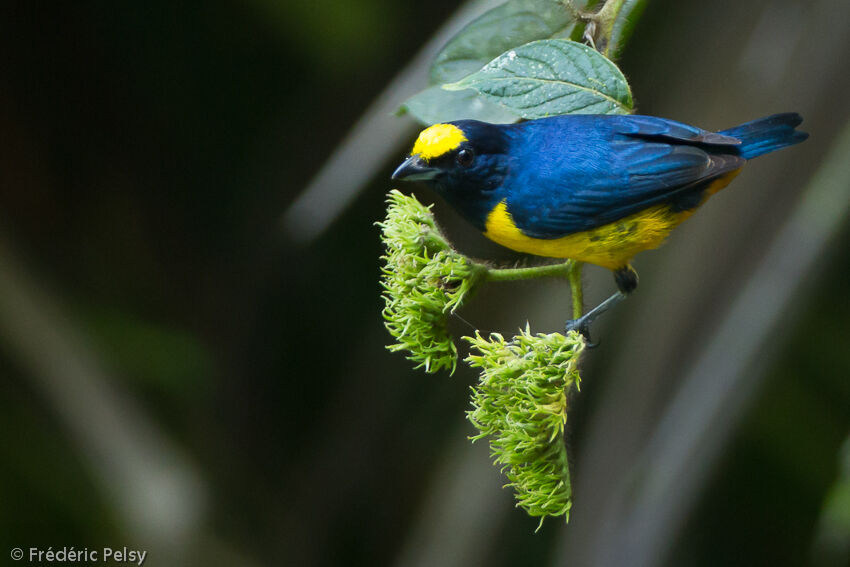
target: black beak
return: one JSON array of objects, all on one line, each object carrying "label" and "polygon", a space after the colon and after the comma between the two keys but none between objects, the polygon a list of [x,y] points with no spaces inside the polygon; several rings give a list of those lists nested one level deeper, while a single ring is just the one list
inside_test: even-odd
[{"label": "black beak", "polygon": [[406,159],[394,172],[391,178],[394,180],[417,181],[426,181],[434,179],[440,170],[428,166],[422,158],[417,155],[413,155]]}]

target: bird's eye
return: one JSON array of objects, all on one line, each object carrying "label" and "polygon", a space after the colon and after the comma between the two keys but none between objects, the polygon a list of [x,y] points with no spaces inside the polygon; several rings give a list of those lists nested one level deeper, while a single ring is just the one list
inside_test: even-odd
[{"label": "bird's eye", "polygon": [[474,159],[474,152],[468,148],[463,148],[457,155],[456,160],[459,165],[463,167],[469,167],[472,163]]}]

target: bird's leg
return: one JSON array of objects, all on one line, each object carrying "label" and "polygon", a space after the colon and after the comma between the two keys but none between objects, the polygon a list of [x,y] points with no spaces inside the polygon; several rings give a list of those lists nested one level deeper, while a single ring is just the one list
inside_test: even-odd
[{"label": "bird's leg", "polygon": [[614,276],[615,282],[620,292],[627,295],[634,291],[637,288],[639,280],[637,273],[631,265],[627,264],[624,267],[614,270]]},{"label": "bird's leg", "polygon": [[638,282],[638,277],[636,272],[630,265],[626,265],[625,267],[615,270],[614,275],[618,291],[595,307],[587,313],[577,319],[568,320],[565,327],[567,332],[576,331],[583,335],[587,342],[589,348],[595,347],[599,343],[592,343],[590,336],[590,325],[603,313],[607,311],[625,299],[630,293],[636,289]]},{"label": "bird's leg", "polygon": [[625,299],[628,295],[618,291],[578,319],[567,320],[565,328],[567,332],[576,331],[583,335],[589,348],[595,347],[599,343],[593,343],[590,336],[590,325],[597,317]]}]

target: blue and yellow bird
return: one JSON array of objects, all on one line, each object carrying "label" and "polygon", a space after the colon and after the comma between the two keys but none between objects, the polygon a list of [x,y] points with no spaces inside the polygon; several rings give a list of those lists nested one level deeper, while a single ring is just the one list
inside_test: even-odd
[{"label": "blue and yellow bird", "polygon": [[636,115],[565,115],[505,125],[465,120],[433,125],[421,132],[409,157],[393,172],[393,179],[425,182],[490,239],[513,250],[546,257],[567,258],[594,264],[613,270],[619,291],[579,320],[568,323],[568,329],[578,329],[588,336],[588,325],[599,314],[637,288],[637,274],[629,263],[638,252],[658,247],[672,231],[710,197],[730,183],[749,159],[804,141],[809,135],[795,129],[803,120],[796,112],[773,115],[715,133],[667,119]]}]

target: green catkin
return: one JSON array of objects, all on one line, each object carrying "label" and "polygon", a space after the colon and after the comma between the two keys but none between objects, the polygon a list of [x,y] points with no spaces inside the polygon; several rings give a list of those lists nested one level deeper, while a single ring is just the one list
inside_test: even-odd
[{"label": "green catkin", "polygon": [[567,416],[567,395],[572,386],[579,387],[580,380],[578,363],[586,341],[577,333],[532,334],[527,327],[509,341],[496,332],[485,339],[479,334],[466,338],[478,354],[471,354],[466,360],[473,367],[482,369],[479,383],[472,387],[472,409],[468,413],[468,420],[480,431],[473,439],[489,438],[491,453],[496,464],[501,466],[516,494],[517,504],[532,516],[544,518],[548,516],[564,516],[568,521],[571,504],[571,488],[564,432]]},{"label": "green catkin", "polygon": [[431,374],[444,369],[454,371],[457,363],[457,349],[448,331],[448,315],[461,305],[473,291],[486,273],[486,269],[453,250],[437,227],[430,210],[413,197],[394,190],[387,196],[389,204],[385,221],[377,224],[381,229],[386,251],[382,257],[381,280],[385,305],[383,311],[385,326],[396,342],[386,347],[392,351],[407,351],[407,358]]}]

